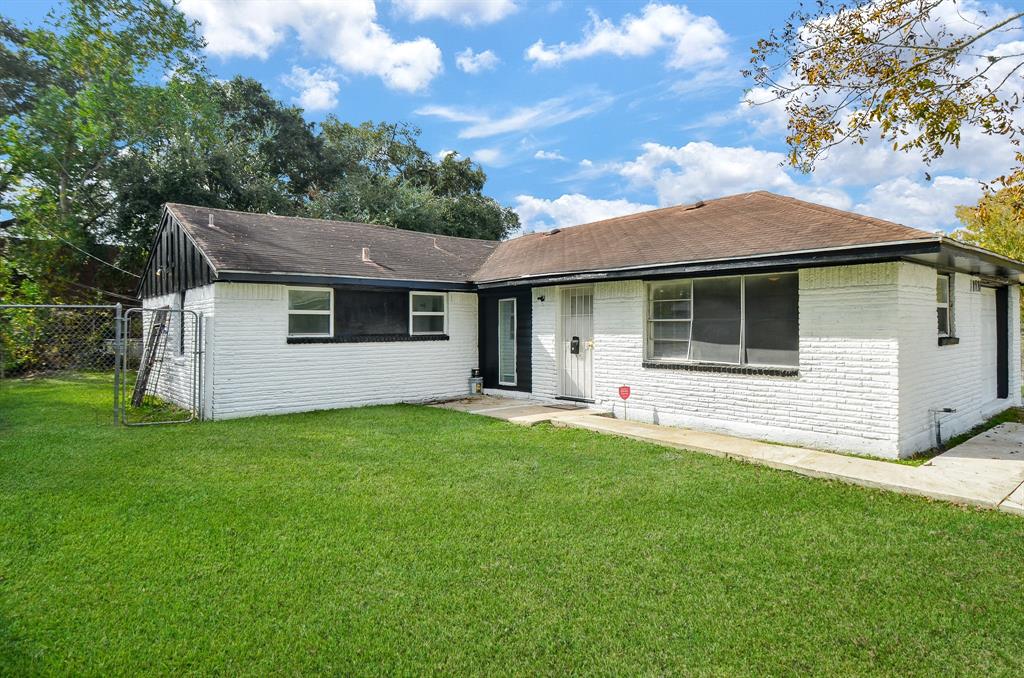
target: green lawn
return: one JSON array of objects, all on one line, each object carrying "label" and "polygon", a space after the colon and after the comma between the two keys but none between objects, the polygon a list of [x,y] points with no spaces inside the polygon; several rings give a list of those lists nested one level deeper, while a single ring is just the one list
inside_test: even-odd
[{"label": "green lawn", "polygon": [[44,381],[0,386],[0,673],[15,674],[415,674],[876,674],[1015,675],[1024,662],[1024,519],[857,488],[596,434],[543,427],[525,429],[481,417],[415,406],[381,407],[171,427],[113,428],[106,384]]}]

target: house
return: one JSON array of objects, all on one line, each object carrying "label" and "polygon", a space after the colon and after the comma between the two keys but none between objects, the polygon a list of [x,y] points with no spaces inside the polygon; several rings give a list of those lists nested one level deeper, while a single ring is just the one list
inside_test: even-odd
[{"label": "house", "polygon": [[[633,419],[730,433],[791,444],[899,458],[934,445],[937,421],[944,437],[966,430],[999,410],[1021,404],[1019,307],[1024,264],[929,232],[764,192],[753,192],[493,242],[398,230],[382,226],[246,213],[168,203],[139,290],[145,306],[193,309],[204,316],[203,411],[214,419],[383,403],[427,401],[465,396],[471,371],[480,368],[486,393],[591,402]],[[162,393],[172,400],[193,376],[172,361],[164,370]],[[625,413],[617,391],[622,384],[632,388]]]}]

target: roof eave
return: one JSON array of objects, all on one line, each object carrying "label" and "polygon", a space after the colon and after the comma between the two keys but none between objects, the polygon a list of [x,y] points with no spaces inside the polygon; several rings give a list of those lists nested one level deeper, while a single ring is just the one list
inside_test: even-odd
[{"label": "roof eave", "polygon": [[798,267],[814,267],[897,260],[908,255],[940,252],[941,239],[937,236],[915,240],[797,251],[738,257],[643,265],[600,270],[558,272],[511,278],[477,281],[479,289],[521,285],[537,285],[637,278],[661,278],[679,275],[707,275],[777,270]]},{"label": "roof eave", "polygon": [[233,282],[332,286],[343,285],[378,287],[412,288],[426,290],[463,291],[471,291],[476,288],[470,281],[453,281],[407,278],[400,279],[343,275],[332,275],[290,272],[277,272],[234,270],[223,270],[218,273],[217,282]]}]

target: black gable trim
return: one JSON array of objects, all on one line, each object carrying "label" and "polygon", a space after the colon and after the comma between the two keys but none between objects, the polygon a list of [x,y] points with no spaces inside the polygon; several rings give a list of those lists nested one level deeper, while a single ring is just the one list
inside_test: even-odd
[{"label": "black gable trim", "polygon": [[361,286],[381,288],[397,288],[411,290],[436,291],[473,291],[476,287],[468,282],[398,280],[379,278],[357,278],[341,276],[332,276],[225,271],[218,275],[217,280],[225,282],[239,282],[293,285],[344,286]]},{"label": "black gable trim", "polygon": [[183,291],[207,285],[218,279],[216,273],[205,255],[171,214],[165,210],[151,248],[149,257],[140,280],[137,295],[141,298],[149,298]]}]

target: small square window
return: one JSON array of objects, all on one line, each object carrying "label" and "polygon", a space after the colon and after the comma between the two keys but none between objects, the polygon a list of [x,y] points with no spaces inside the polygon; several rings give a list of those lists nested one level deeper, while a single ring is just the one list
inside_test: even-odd
[{"label": "small square window", "polygon": [[333,336],[333,290],[320,288],[289,288],[287,292],[288,296],[288,335],[292,337],[302,337]]},{"label": "small square window", "polygon": [[443,292],[410,292],[410,334],[414,335],[445,334],[447,330],[447,294]]}]

